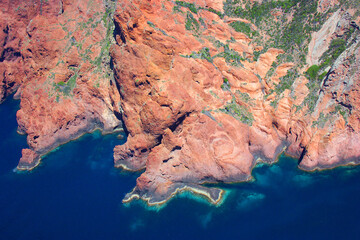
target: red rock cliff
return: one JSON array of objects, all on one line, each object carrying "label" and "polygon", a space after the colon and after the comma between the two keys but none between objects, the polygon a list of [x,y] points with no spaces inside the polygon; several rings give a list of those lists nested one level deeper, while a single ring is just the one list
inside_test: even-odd
[{"label": "red rock cliff", "polygon": [[114,113],[119,113],[119,95],[114,81],[109,80],[110,69],[106,62],[108,58],[108,49],[110,45],[108,23],[112,21],[112,16],[106,10],[102,1],[79,1],[75,2],[63,0],[33,1],[1,1],[0,6],[1,48],[0,77],[0,100],[17,90],[15,97],[20,98],[21,102],[17,117],[19,125],[19,132],[26,134],[29,148],[24,150],[18,169],[31,169],[39,163],[40,157],[61,144],[99,128],[106,132],[112,131],[121,124]]},{"label": "red rock cliff", "polygon": [[[115,166],[133,170],[145,168],[145,172],[138,178],[136,188],[126,197],[125,201],[138,197],[145,199],[151,204],[169,198],[176,189],[189,186],[193,189],[198,188],[215,202],[218,198],[218,192],[209,191],[207,195],[199,184],[217,182],[230,182],[243,181],[251,178],[251,171],[258,160],[273,163],[286,146],[289,154],[301,159],[300,167],[305,169],[326,168],[358,161],[360,152],[356,147],[359,143],[357,104],[354,97],[358,76],[350,75],[358,72],[358,46],[354,46],[345,53],[327,74],[319,93],[320,97],[312,114],[308,114],[306,109],[298,111],[294,106],[301,103],[309,93],[305,84],[307,80],[303,77],[297,78],[294,84],[294,93],[287,90],[281,94],[278,104],[275,108],[270,104],[276,95],[266,98],[279,80],[294,64],[286,63],[277,67],[275,76],[267,80],[266,75],[281,50],[271,49],[261,55],[256,62],[252,61],[254,50],[259,48],[244,34],[236,32],[227,23],[234,19],[222,18],[211,7],[214,1],[186,1],[199,6],[196,14],[177,10],[178,5],[171,2],[147,1],[124,1],[118,8],[115,16],[117,45],[111,51],[115,66],[115,77],[121,87],[121,104],[124,111],[124,122],[129,133],[128,143],[115,148]],[[314,126],[314,121],[318,120],[320,113],[330,113],[338,103],[351,108],[351,117],[346,125],[342,116],[338,116],[332,121],[320,126]],[[225,55],[229,53],[244,56],[241,60],[228,60]],[[342,21],[349,25],[350,21],[343,17],[345,12],[337,12],[337,21]],[[351,64],[346,61],[350,54],[354,60]],[[200,25],[192,24],[199,21]]]},{"label": "red rock cliff", "polygon": [[[251,172],[258,161],[273,163],[283,151],[299,159],[299,167],[306,170],[325,169],[347,164],[358,164],[360,155],[359,104],[358,100],[359,80],[359,29],[353,4],[337,8],[337,1],[319,1],[315,8],[314,16],[321,16],[321,25],[309,34],[309,40],[304,40],[298,49],[288,48],[296,54],[286,58],[285,50],[268,45],[275,36],[273,25],[286,29],[298,15],[282,6],[270,11],[270,24],[241,18],[219,0],[183,1],[117,1],[116,11],[113,17],[111,1],[54,1],[10,1],[0,3],[2,20],[0,22],[2,47],[0,96],[2,100],[17,89],[16,97],[21,98],[21,108],[18,113],[19,131],[28,135],[29,149],[25,149],[19,164],[20,170],[35,167],[41,156],[59,145],[97,128],[109,133],[119,129],[121,117],[129,135],[126,144],[114,147],[115,166],[134,171],[145,169],[132,192],[125,197],[124,201],[141,198],[152,204],[161,203],[180,190],[186,189],[206,196],[215,204],[221,197],[221,189],[202,187],[202,183],[237,182],[251,179]],[[231,5],[236,9],[246,8],[245,1]],[[301,3],[290,6],[302,12]],[[249,1],[248,5],[265,4],[260,1]],[[295,55],[306,49],[307,56]],[[289,75],[295,68],[300,70],[297,74]],[[113,30],[112,16],[116,25]]]}]

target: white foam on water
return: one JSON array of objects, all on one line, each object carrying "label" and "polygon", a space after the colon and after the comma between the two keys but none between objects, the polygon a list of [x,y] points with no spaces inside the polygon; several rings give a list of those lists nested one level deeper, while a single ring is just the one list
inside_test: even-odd
[{"label": "white foam on water", "polygon": [[119,207],[131,208],[132,206],[136,206],[136,205],[140,206],[144,209],[148,211],[154,212],[158,212],[165,208],[168,205],[169,201],[168,201],[164,203],[159,205],[160,204],[149,205],[146,200],[140,199],[133,199],[132,201],[125,203],[123,203],[119,204]]},{"label": "white foam on water", "polygon": [[203,196],[198,194],[193,193],[190,191],[182,191],[176,195],[175,198],[185,198],[189,199],[205,204],[212,206],[213,206],[206,197]]}]

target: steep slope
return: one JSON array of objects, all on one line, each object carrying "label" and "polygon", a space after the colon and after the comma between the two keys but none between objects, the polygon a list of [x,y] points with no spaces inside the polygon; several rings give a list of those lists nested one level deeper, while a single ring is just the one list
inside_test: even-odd
[{"label": "steep slope", "polygon": [[0,100],[17,90],[15,97],[21,99],[20,109],[17,114],[20,133],[27,134],[29,149],[24,149],[18,168],[23,169],[31,169],[39,163],[40,157],[61,144],[78,137],[97,128],[108,132],[121,125],[120,121],[114,113],[119,113],[119,96],[115,83],[110,81],[112,73],[109,64],[109,57],[108,50],[111,44],[112,30],[112,11],[110,6],[106,9],[102,1],[67,1],[63,0],[35,1],[1,1],[0,6],[2,37],[0,67],[1,75]]},{"label": "steep slope", "polygon": [[[258,161],[273,163],[283,150],[300,159],[300,167],[309,170],[332,167],[358,161],[360,152],[357,148],[359,131],[354,126],[359,120],[350,121],[356,116],[357,106],[355,102],[351,103],[351,112],[347,104],[334,98],[334,91],[345,97],[355,88],[357,77],[347,76],[347,84],[335,73],[342,70],[346,60],[340,60],[342,56],[336,56],[337,63],[330,61],[319,67],[325,74],[314,76],[305,70],[314,63],[326,62],[326,55],[335,56],[328,48],[333,46],[332,39],[342,38],[346,45],[348,55],[357,56],[357,27],[346,10],[333,10],[331,3],[322,1],[330,11],[324,11],[325,6],[300,1],[251,3],[244,1],[225,1],[225,15],[221,10],[220,1],[124,1],[115,15],[117,45],[111,51],[114,62],[115,77],[121,87],[120,92],[125,124],[129,133],[128,143],[115,148],[115,166],[131,170],[146,169],[137,181],[137,187],[125,197],[125,202],[137,197],[147,200],[149,204],[160,203],[169,198],[179,190],[186,189],[205,195],[214,203],[220,200],[221,190],[205,188],[200,184],[207,183],[245,181],[251,179],[251,171]],[[313,25],[314,29],[305,29],[303,35],[286,35],[303,28],[299,21]],[[358,73],[357,59],[352,60],[349,75]],[[310,43],[307,64],[305,48]],[[273,25],[279,27],[281,31],[273,30]],[[319,8],[327,13],[318,13]]]},{"label": "steep slope", "polygon": [[358,164],[360,159],[359,98],[360,4],[356,1],[333,0],[329,1],[288,0],[282,1],[229,0],[143,1],[138,0],[106,1],[95,0],[71,1],[61,0],[29,1],[1,1],[0,26],[3,30],[0,34],[0,100],[16,91],[15,97],[21,98],[21,108],[17,114],[20,132],[28,135],[29,149],[24,149],[18,169],[31,169],[38,164],[41,156],[64,143],[96,129],[101,129],[104,133],[120,131],[123,123],[128,136],[126,144],[114,148],[114,165],[132,171],[145,170],[137,180],[136,188],[124,198],[124,203],[139,197],[151,204],[163,203],[179,191],[188,190],[207,196],[212,203],[220,202],[222,190],[204,186],[205,183],[230,183],[250,180],[252,170],[258,162],[274,163],[282,151],[299,159],[299,167],[305,170],[325,169],[348,164]]}]

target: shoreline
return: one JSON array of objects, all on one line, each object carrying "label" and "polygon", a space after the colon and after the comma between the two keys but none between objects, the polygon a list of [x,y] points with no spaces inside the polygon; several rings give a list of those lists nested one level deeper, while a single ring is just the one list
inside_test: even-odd
[{"label": "shoreline", "polygon": [[[139,194],[135,193],[136,187],[129,193],[125,197],[122,201],[124,204],[129,203],[136,199],[145,202],[148,207],[158,207],[160,208],[167,204],[172,198],[179,194],[187,192],[195,196],[203,197],[210,205],[218,206],[222,203],[224,199],[225,190],[220,188],[214,188],[219,190],[217,198],[213,198],[209,191],[186,185],[186,186],[176,188],[168,197],[162,200],[152,202],[153,197],[140,196]],[[37,160],[31,165],[22,167],[18,165],[13,171],[18,173],[25,172],[31,172],[42,163],[42,159],[53,152],[58,150],[61,146],[72,142],[78,140],[88,134],[92,134],[99,130],[100,135],[102,136],[124,132],[122,128],[111,132],[104,131],[100,128],[95,128],[94,130],[85,132],[81,134],[77,137],[62,143],[49,151],[39,156]],[[256,180],[253,175],[253,171],[257,166],[262,165],[273,166],[271,165],[277,164],[282,156],[288,157],[298,161],[298,158],[286,153],[286,147],[283,147],[282,149],[273,161],[267,161],[259,157],[254,161],[250,174],[247,178],[238,180],[240,181],[227,182],[226,184],[248,183]],[[296,167],[302,171],[310,173],[331,170],[341,167],[354,166],[360,165],[360,162],[356,163],[356,160],[348,161],[344,160],[345,163],[334,164],[333,166],[316,166],[315,168],[311,169],[302,168],[298,163]],[[147,167],[137,170],[132,169],[123,164],[114,165],[115,168],[129,172],[134,173],[143,171]],[[211,184],[218,185],[218,183],[209,183]]]},{"label": "shoreline", "polygon": [[333,170],[337,168],[346,167],[355,167],[360,165],[360,161],[359,163],[353,162],[355,161],[351,161],[346,163],[337,165],[331,165],[322,167],[316,166],[315,168],[311,169],[306,169],[298,165],[298,168],[302,171],[312,173],[316,172],[320,172],[324,171]]},{"label": "shoreline", "polygon": [[[127,194],[129,197],[125,196],[125,198],[121,201],[125,204],[132,202],[134,200],[140,200],[144,202],[148,207],[158,207],[160,208],[167,204],[170,200],[178,194],[182,193],[187,192],[195,196],[199,196],[204,198],[207,202],[215,206],[221,205],[224,201],[225,190],[221,188],[216,188],[220,190],[220,191],[217,199],[212,198],[210,193],[205,190],[202,190],[198,188],[189,186],[185,186],[178,188],[169,195],[166,199],[159,201],[151,202],[152,197],[141,196],[133,191],[137,190],[136,189],[136,185],[131,192]],[[227,182],[226,185],[245,183],[256,181],[253,175],[253,170],[259,165],[257,164],[262,164],[270,167],[271,166],[279,163],[281,156],[291,158],[295,161],[299,159],[286,153],[286,147],[284,147],[282,151],[276,157],[273,162],[264,161],[260,158],[256,159],[252,168],[249,176],[245,179],[237,181],[231,182]],[[301,168],[297,163],[297,169],[311,174],[312,173],[330,170],[333,170],[340,167],[355,167],[360,165],[360,162],[350,161],[346,164],[336,165],[330,168],[326,167],[317,167],[312,170],[308,170]],[[214,185],[219,185],[219,183],[210,183]],[[136,172],[135,170],[130,172]]]},{"label": "shoreline", "polygon": [[[83,137],[87,134],[94,134],[94,132],[99,131],[100,131],[101,136],[104,136],[119,133],[124,132],[123,128],[119,129],[114,129],[116,130],[112,132],[108,131],[104,131],[100,128],[95,128],[94,130],[85,132],[81,134],[77,137],[62,143],[61,143],[55,147],[48,151],[43,154],[39,155],[37,159],[35,164],[30,166],[29,164],[29,167],[25,166],[23,167],[19,166],[20,161],[15,169],[18,171],[22,172],[27,171],[31,172],[32,171],[36,168],[42,163],[42,159],[46,157],[53,152],[59,150],[60,147],[61,149],[61,146],[65,145],[74,141],[76,141]],[[19,135],[26,135],[26,133],[22,134],[21,134],[18,132]]]},{"label": "shoreline", "polygon": [[133,169],[129,168],[126,164],[121,163],[119,164],[114,164],[114,168],[117,169],[133,173],[140,172],[144,171],[146,168],[146,166],[142,168],[138,169]]},{"label": "shoreline", "polygon": [[150,197],[145,197],[133,192],[136,190],[136,186],[130,193],[128,193],[130,196],[126,198],[126,195],[125,197],[122,201],[122,203],[127,204],[125,203],[130,203],[134,200],[141,200],[146,203],[147,207],[156,207],[160,208],[164,206],[174,197],[178,194],[188,192],[196,196],[202,197],[209,203],[213,205],[218,206],[224,201],[221,200],[224,200],[225,190],[221,189],[217,189],[220,191],[219,192],[217,199],[212,198],[210,193],[205,190],[202,190],[198,188],[189,186],[187,186],[187,185],[180,188],[176,188],[176,190],[171,193],[168,197],[163,200],[159,201],[151,202],[152,198]]}]

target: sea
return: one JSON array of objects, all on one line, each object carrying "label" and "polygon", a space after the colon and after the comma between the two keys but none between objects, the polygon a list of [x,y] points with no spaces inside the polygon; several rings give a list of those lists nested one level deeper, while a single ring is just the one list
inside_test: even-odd
[{"label": "sea", "polygon": [[215,185],[225,190],[225,198],[219,206],[212,205],[204,198],[187,193],[178,195],[161,208],[148,207],[140,200],[127,204],[122,203],[125,194],[132,190],[141,172],[131,173],[113,168],[113,146],[126,142],[115,135],[102,135],[99,131],[89,134],[56,149],[43,158],[41,164],[31,172],[18,172],[14,170],[21,155],[21,149],[26,147],[26,136],[17,134],[16,112],[19,108],[19,101],[8,98],[0,107],[0,239],[143,239],[186,239],[311,239],[360,239],[360,167],[341,167],[331,170],[309,173],[298,169],[296,160],[282,155],[278,162],[272,165],[258,165],[253,171],[254,181],[244,183]]}]

